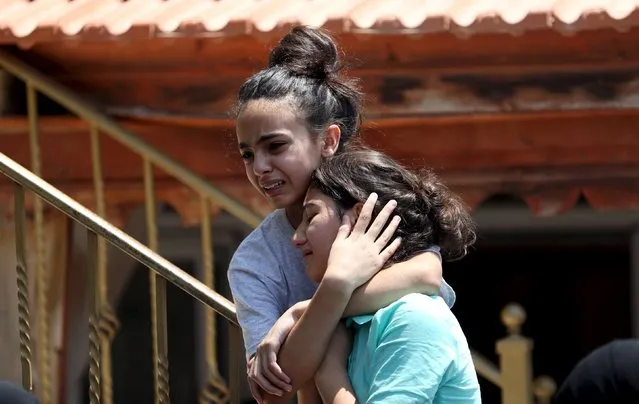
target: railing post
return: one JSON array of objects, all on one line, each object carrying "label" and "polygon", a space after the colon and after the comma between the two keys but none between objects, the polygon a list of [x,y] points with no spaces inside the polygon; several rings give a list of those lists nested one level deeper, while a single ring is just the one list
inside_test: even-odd
[{"label": "railing post", "polygon": [[525,321],[526,317],[526,312],[519,304],[511,303],[504,308],[501,313],[502,323],[507,327],[508,336],[499,340],[496,345],[496,350],[500,357],[500,368],[502,387],[502,404],[532,404],[532,366],[531,354],[533,346],[533,342],[528,338],[521,336],[521,327]]},{"label": "railing post", "polygon": [[[101,373],[102,403],[107,404],[113,404],[112,370],[111,345],[119,326],[119,322],[115,313],[108,300],[108,282],[107,241],[103,238],[99,238],[97,256],[97,280],[100,290],[100,316],[99,320],[101,363]],[[93,122],[90,126],[91,150],[94,188],[96,203],[96,213],[106,219],[106,207],[100,143],[100,135],[98,127]]]},{"label": "railing post", "polygon": [[101,351],[99,325],[101,297],[98,276],[98,249],[99,242],[98,235],[89,229],[87,231],[87,258],[88,262],[87,281],[87,288],[89,303],[89,398],[90,404],[100,404],[102,392],[101,385]]},{"label": "railing post", "polygon": [[[51,391],[50,344],[48,302],[48,289],[47,268],[44,234],[44,207],[43,202],[37,195],[34,200],[35,238],[36,260],[36,294],[38,326],[37,330],[36,351],[37,369],[40,383],[36,388],[42,404],[48,404],[52,402]],[[32,169],[34,174],[40,177],[42,176],[41,161],[41,153],[39,139],[39,132],[37,98],[37,91],[31,82],[27,81],[27,104],[29,127],[29,135]]]},{"label": "railing post", "polygon": [[552,398],[556,392],[557,386],[555,382],[551,377],[547,376],[540,376],[535,379],[534,384],[534,395],[536,399],[537,404],[551,404]]},{"label": "railing post", "polygon": [[14,209],[15,231],[16,257],[17,286],[18,298],[18,318],[20,349],[20,356],[22,379],[22,386],[29,391],[33,391],[33,376],[31,338],[31,328],[29,306],[29,272],[27,266],[27,250],[25,196],[24,188],[15,182],[14,189]]},{"label": "railing post", "polygon": [[246,375],[245,370],[242,365],[244,362],[240,358],[243,354],[242,335],[240,327],[233,324],[229,324],[229,345],[230,349],[229,356],[229,376],[230,404],[240,404],[241,396],[241,388],[242,378]]},{"label": "railing post", "polygon": [[[220,374],[217,355],[217,332],[215,311],[209,307],[204,307],[204,313],[205,335],[205,354],[207,366],[207,379],[205,384],[200,391],[199,402],[202,404],[212,403],[217,404],[223,404],[228,403],[229,397],[229,391],[225,381]],[[208,287],[215,291],[215,273],[212,230],[212,217],[219,212],[217,206],[213,212],[210,199],[201,195],[201,234],[203,261],[204,270],[203,283]]]},{"label": "railing post", "polygon": [[[155,404],[168,404],[170,400],[167,323],[166,280],[153,271],[149,271],[151,303],[152,336],[154,367]],[[156,208],[154,186],[153,167],[149,159],[144,156],[143,164],[147,233],[148,245],[152,251],[157,252],[159,248],[158,242]]]}]

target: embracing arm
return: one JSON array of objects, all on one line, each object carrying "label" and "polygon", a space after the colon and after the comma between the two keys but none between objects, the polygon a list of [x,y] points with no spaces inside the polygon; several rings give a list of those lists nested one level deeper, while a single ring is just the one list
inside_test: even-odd
[{"label": "embracing arm", "polygon": [[352,294],[344,286],[324,279],[312,300],[298,303],[293,309],[301,318],[295,329],[295,338],[290,337],[279,352],[279,365],[294,379],[293,387],[298,387],[297,380],[302,384],[314,375],[322,360],[333,329],[341,317],[374,312],[408,294],[416,292],[437,294],[441,280],[441,264],[438,254],[431,252],[426,252],[408,261],[396,264],[379,272],[368,282],[359,288]]},{"label": "embracing arm", "polygon": [[442,278],[442,268],[440,256],[437,252],[428,251],[404,262],[398,263],[379,272],[369,281],[355,291],[342,317],[372,313],[411,293],[422,293],[435,296],[439,291]]},{"label": "embracing arm", "polygon": [[290,376],[292,389],[290,393],[285,393],[280,397],[268,395],[264,398],[266,403],[288,403],[295,392],[312,379],[323,358],[332,335],[350,298],[352,291],[347,284],[333,279],[329,279],[325,277],[311,300],[280,350],[278,357],[278,362],[284,373]]},{"label": "embracing arm", "polygon": [[[292,377],[292,391],[296,391],[315,373],[323,359],[332,332],[340,317],[345,317],[373,312],[388,305],[406,295],[412,293],[436,294],[439,290],[442,270],[439,253],[429,251],[404,262],[396,264],[378,273],[369,281],[359,288],[351,295],[350,290],[328,279],[323,280],[312,300],[300,302],[290,309],[293,316],[298,324],[279,352],[278,363],[285,373]],[[339,397],[348,397],[348,389],[332,391],[329,395],[337,397],[335,403],[341,402]],[[329,375],[325,383],[339,388],[337,375]]]},{"label": "embracing arm", "polygon": [[335,364],[338,366],[332,366],[325,371],[318,372],[315,378],[317,388],[324,404],[357,404],[357,400],[345,367],[338,364]]},{"label": "embracing arm", "polygon": [[350,381],[347,368],[348,366],[348,360],[352,347],[352,336],[350,332],[346,327],[343,321],[337,327],[334,332],[325,356],[314,378],[315,385],[324,404],[357,404],[356,395]]}]

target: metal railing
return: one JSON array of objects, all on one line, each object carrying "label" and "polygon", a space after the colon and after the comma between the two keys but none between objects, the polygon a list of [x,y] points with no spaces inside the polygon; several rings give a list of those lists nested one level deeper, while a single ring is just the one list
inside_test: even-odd
[{"label": "metal railing", "polygon": [[[51,404],[51,391],[49,358],[46,263],[44,259],[43,200],[54,206],[87,228],[88,233],[91,281],[89,287],[93,297],[90,303],[90,402],[112,404],[111,343],[118,327],[118,320],[107,299],[107,242],[112,244],[152,270],[150,278],[155,403],[169,403],[169,373],[166,319],[166,279],[212,308],[205,313],[205,355],[209,378],[200,393],[200,403],[239,403],[240,379],[244,372],[233,358],[238,358],[242,349],[233,304],[215,292],[211,224],[213,211],[224,210],[253,228],[261,222],[261,217],[215,187],[206,180],[126,129],[64,86],[54,81],[9,53],[0,49],[0,67],[26,83],[32,173],[0,153],[0,170],[15,182],[16,236],[21,355],[24,387],[31,390],[33,383],[26,260],[25,233],[25,209],[24,188],[29,189],[39,196],[34,202],[35,239],[37,258],[36,306],[38,311],[38,340],[36,348],[40,378],[38,393],[43,404]],[[96,215],[41,179],[38,115],[36,97],[38,90],[89,123]],[[160,167],[200,195],[202,252],[205,272],[201,283],[156,254],[158,243],[153,167]],[[100,135],[110,136],[140,155],[143,168],[147,234],[147,247],[105,221],[106,211]],[[502,319],[509,330],[509,336],[497,342],[501,362],[500,368],[474,351],[473,357],[478,374],[502,389],[505,404],[531,403],[533,390],[529,372],[531,343],[518,332],[523,320],[516,316]],[[217,312],[231,321],[230,387],[221,377],[217,362],[215,316]],[[518,311],[511,305],[505,312]],[[546,393],[539,393],[541,403]]]},{"label": "metal railing", "polygon": [[[33,378],[31,366],[32,361],[30,335],[28,284],[28,270],[26,264],[26,222],[25,189],[30,190],[40,198],[86,228],[88,237],[89,279],[87,287],[90,292],[90,315],[89,320],[90,342],[90,377],[91,403],[100,403],[102,354],[99,339],[99,320],[102,316],[101,309],[102,298],[100,291],[102,285],[99,275],[99,239],[104,240],[197,299],[226,318],[231,323],[230,332],[231,355],[241,355],[242,348],[239,328],[233,303],[157,254],[152,250],[95,214],[5,155],[0,152],[0,172],[15,182],[14,188],[17,266],[20,313],[21,361],[23,368],[23,386],[31,391]],[[231,403],[239,403],[239,385],[243,372],[237,368],[237,362],[230,360]]]},{"label": "metal railing", "polygon": [[[209,288],[214,289],[213,247],[211,230],[212,210],[224,210],[251,227],[255,227],[262,221],[260,216],[215,187],[205,179],[132,133],[69,89],[51,79],[5,50],[0,49],[0,67],[26,83],[27,95],[27,104],[32,171],[38,177],[42,176],[39,140],[39,118],[36,97],[39,92],[56,101],[73,113],[89,123],[94,190],[96,202],[95,211],[102,218],[106,218],[106,209],[100,140],[101,135],[108,135],[139,155],[143,166],[148,248],[157,252],[158,244],[154,188],[153,168],[157,167],[170,174],[194,191],[200,198],[202,217],[202,250],[205,273],[202,280]],[[42,404],[51,404],[50,368],[48,332],[46,264],[43,257],[44,241],[43,207],[41,201],[36,197],[34,208],[37,260],[36,272],[38,320],[39,337],[36,345],[38,365],[41,374],[39,390]],[[152,335],[154,359],[155,403],[169,402],[169,390],[168,349],[166,331],[166,287],[164,279],[156,277],[155,272],[150,271]],[[100,331],[97,342],[101,348],[102,402],[112,404],[111,344],[118,327],[118,320],[107,299],[107,253],[105,240],[101,237],[97,242],[97,278],[100,285],[98,297]],[[219,373],[216,346],[215,311],[207,310],[205,314],[205,346],[209,380],[200,392],[200,402],[226,403],[229,391]]]}]

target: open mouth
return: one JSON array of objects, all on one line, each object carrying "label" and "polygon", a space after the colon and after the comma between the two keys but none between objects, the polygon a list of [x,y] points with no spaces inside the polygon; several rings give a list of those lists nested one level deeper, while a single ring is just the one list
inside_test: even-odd
[{"label": "open mouth", "polygon": [[281,189],[284,184],[284,181],[277,181],[267,185],[263,185],[262,187],[266,193],[270,195],[276,193]]}]

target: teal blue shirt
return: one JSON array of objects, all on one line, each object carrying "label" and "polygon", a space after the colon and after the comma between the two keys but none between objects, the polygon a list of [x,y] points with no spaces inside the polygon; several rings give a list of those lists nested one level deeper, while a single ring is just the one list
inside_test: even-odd
[{"label": "teal blue shirt", "polygon": [[418,294],[410,294],[371,315],[352,317],[348,323],[355,331],[353,346],[348,365],[349,376],[359,403],[399,403],[472,404],[481,403],[480,388],[468,344],[457,320],[441,297]]}]

